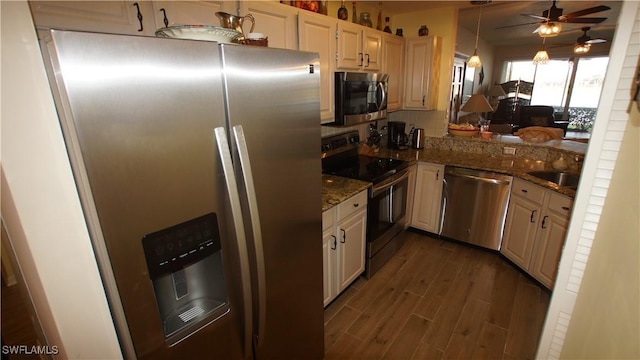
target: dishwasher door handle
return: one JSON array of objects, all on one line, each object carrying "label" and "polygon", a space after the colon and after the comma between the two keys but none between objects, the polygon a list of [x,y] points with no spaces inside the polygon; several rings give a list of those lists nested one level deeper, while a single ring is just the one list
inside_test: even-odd
[{"label": "dishwasher door handle", "polygon": [[452,176],[469,179],[475,181],[490,183],[498,185],[509,185],[510,181],[506,180],[494,179],[477,176],[468,174],[461,174],[453,172],[450,172],[445,175],[447,175]]}]

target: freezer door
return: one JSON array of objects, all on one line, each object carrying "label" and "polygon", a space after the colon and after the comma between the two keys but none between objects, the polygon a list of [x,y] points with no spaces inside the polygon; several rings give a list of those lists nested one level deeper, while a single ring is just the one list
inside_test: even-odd
[{"label": "freezer door", "polygon": [[319,63],[317,54],[257,47],[226,45],[222,47],[224,85],[227,97],[229,126],[234,142],[232,150],[240,184],[244,187],[240,192],[244,207],[247,232],[252,240],[253,276],[256,338],[254,342],[256,358],[294,358],[319,359],[323,357],[323,303],[321,209],[321,163],[320,158]]},{"label": "freezer door", "polygon": [[[242,279],[239,261],[242,249],[238,248],[220,156],[214,135],[214,128],[225,126],[225,120],[218,46],[210,42],[54,31],[48,47],[52,85],[81,200],[124,354],[128,358],[153,359],[199,359],[203,357],[233,359],[251,357],[244,350],[244,327]],[[202,243],[203,247],[186,247],[194,241]],[[190,251],[177,251],[183,247]]]}]

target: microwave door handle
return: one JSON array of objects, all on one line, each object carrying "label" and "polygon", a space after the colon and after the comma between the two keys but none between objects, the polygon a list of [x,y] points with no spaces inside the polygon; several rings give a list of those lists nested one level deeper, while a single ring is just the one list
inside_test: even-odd
[{"label": "microwave door handle", "polygon": [[381,94],[381,101],[377,104],[378,110],[380,110],[386,99],[386,95],[383,83],[378,81],[377,86]]},{"label": "microwave door handle", "polygon": [[252,310],[251,277],[249,269],[249,259],[246,239],[238,189],[225,128],[219,127],[214,129],[214,137],[220,158],[224,174],[225,182],[230,202],[231,212],[239,254],[240,272],[242,283],[244,310],[244,350],[245,358],[252,354],[253,325]]},{"label": "microwave door handle", "polygon": [[248,204],[251,227],[253,235],[253,242],[256,258],[258,298],[258,318],[257,347],[262,347],[264,341],[266,318],[266,271],[264,257],[263,240],[261,232],[260,220],[254,182],[245,135],[241,125],[237,125],[232,128],[243,177]]}]

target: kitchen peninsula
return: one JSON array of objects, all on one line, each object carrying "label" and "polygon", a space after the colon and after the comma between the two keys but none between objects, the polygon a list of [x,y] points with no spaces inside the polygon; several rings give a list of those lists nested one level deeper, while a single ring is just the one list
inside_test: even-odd
[{"label": "kitchen peninsula", "polygon": [[[403,150],[389,149],[385,147],[380,148],[375,156],[395,158],[412,162],[427,162],[497,172],[511,175],[536,184],[573,198],[576,192],[574,188],[562,187],[550,182],[542,180],[528,173],[534,171],[553,171],[552,162],[562,157],[566,160],[568,167],[567,172],[579,175],[583,159],[587,148],[587,144],[568,140],[553,140],[540,144],[527,143],[514,136],[495,135],[491,140],[485,140],[478,138],[458,138],[449,136],[439,137],[425,137],[425,148],[420,150],[414,149]],[[323,175],[323,212],[366,187],[361,181],[332,176]],[[504,147],[515,148],[515,155],[503,155]]]}]

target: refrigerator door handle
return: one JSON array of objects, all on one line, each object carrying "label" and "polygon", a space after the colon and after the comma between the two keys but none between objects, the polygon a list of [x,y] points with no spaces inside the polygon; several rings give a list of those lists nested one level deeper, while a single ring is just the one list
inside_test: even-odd
[{"label": "refrigerator door handle", "polygon": [[239,195],[233,165],[229,148],[229,144],[224,127],[216,127],[214,131],[215,142],[219,153],[222,166],[225,177],[226,188],[229,196],[234,228],[236,235],[238,249],[243,292],[244,310],[244,351],[245,358],[250,357],[252,353],[252,338],[253,328],[252,307],[251,278],[249,264],[249,258]]},{"label": "refrigerator door handle", "polygon": [[241,125],[237,125],[232,128],[240,162],[248,203],[251,226],[256,257],[257,281],[258,292],[257,296],[258,300],[258,316],[257,347],[261,347],[264,341],[264,337],[266,318],[266,284],[264,254],[257,199],[255,189],[247,145],[243,129]]}]

